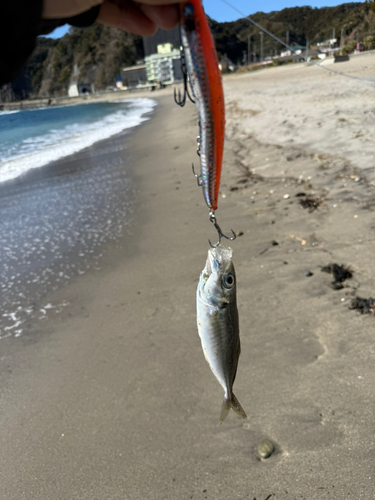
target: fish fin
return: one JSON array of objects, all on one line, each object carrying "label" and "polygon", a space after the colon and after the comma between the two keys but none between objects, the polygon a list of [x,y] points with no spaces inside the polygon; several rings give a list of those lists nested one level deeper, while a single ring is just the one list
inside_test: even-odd
[{"label": "fish fin", "polygon": [[225,394],[223,401],[221,413],[220,418],[220,425],[223,425],[222,424],[228,415],[231,408],[232,408],[235,413],[245,419],[247,418],[247,416],[241,405],[235,395],[232,392],[231,399],[229,399]]},{"label": "fish fin", "polygon": [[222,408],[220,418],[220,424],[221,426],[229,413],[231,407],[229,398],[228,400],[225,394],[224,399],[222,404]]}]

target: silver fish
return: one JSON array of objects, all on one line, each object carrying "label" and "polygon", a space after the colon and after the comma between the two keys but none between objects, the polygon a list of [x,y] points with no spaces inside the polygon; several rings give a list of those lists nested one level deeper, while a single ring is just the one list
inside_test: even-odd
[{"label": "silver fish", "polygon": [[201,273],[197,290],[197,319],[198,331],[205,357],[211,369],[225,392],[220,418],[220,425],[226,419],[231,407],[241,418],[247,418],[246,414],[233,392],[233,385],[236,375],[240,351],[239,323],[236,296],[236,279],[234,267],[232,261],[232,249],[219,247],[210,247],[205,267]]}]

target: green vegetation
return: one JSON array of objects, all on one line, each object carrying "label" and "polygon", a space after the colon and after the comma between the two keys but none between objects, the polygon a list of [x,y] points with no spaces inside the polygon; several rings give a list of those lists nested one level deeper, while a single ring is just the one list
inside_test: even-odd
[{"label": "green vegetation", "polygon": [[[308,44],[313,45],[332,38],[334,29],[337,38],[340,39],[341,29],[345,24],[350,23],[344,30],[345,42],[354,37],[359,37],[360,42],[367,33],[363,25],[367,21],[367,31],[375,30],[374,14],[375,8],[372,3],[349,3],[334,7],[313,8],[308,6],[283,9],[266,14],[259,12],[251,16],[252,19],[270,31],[285,42],[289,33],[289,44],[306,46],[306,38],[310,39]],[[243,61],[243,54],[248,48],[248,40],[250,36],[251,47],[250,52],[259,55],[260,51],[260,42],[259,29],[244,18],[231,23],[220,23],[210,20],[211,29],[214,35],[219,56],[225,54],[233,61],[239,63]],[[275,55],[286,49],[283,45],[264,33],[264,56]]]},{"label": "green vegetation", "polygon": [[37,45],[27,62],[23,70],[17,78],[11,83],[13,94],[12,98],[23,99],[28,97],[31,95],[37,95],[42,83],[44,75],[45,63],[49,55],[57,45],[59,41],[44,37],[40,37],[38,40]]},{"label": "green vegetation", "polygon": [[[47,97],[67,94],[69,83],[76,78],[82,83],[93,84],[98,90],[113,85],[115,77],[119,76],[121,68],[132,65],[143,56],[143,46],[141,37],[96,24],[86,30],[72,28],[60,41],[42,37],[38,39],[36,48],[21,73],[11,85],[0,89],[0,99],[21,99],[29,97]],[[375,2],[345,3],[336,7],[311,8],[307,6],[284,9],[266,14],[259,12],[250,17],[284,41],[289,37],[289,44],[305,45],[308,37],[310,46],[332,38],[334,29],[339,43],[342,32],[343,52],[348,54],[354,50],[357,41],[361,41],[366,50],[375,49]],[[242,63],[247,56],[248,42],[250,38],[251,48],[250,53],[260,54],[260,42],[259,29],[244,19],[222,24],[209,18],[209,23],[214,36],[219,57],[226,57],[235,63]],[[284,49],[283,45],[264,33],[263,56],[276,55]]]},{"label": "green vegetation", "polygon": [[366,50],[371,50],[375,49],[375,36],[373,35],[367,35],[363,40],[363,44]]},{"label": "green vegetation", "polygon": [[95,24],[91,27],[84,30],[73,28],[59,41],[54,50],[45,62],[43,84],[38,91],[38,97],[52,96],[66,94],[71,80],[77,79],[82,83],[88,83],[93,84],[99,89],[113,84],[115,77],[120,75],[121,68],[133,64],[143,56],[142,39],[138,36],[105,27],[99,24]]},{"label": "green vegetation", "polygon": [[114,84],[115,77],[119,76],[121,68],[131,65],[143,57],[142,37],[96,24],[87,29],[71,28],[65,36],[58,40],[42,37],[38,38],[35,50],[20,74],[10,85],[4,86],[4,91],[0,91],[0,102],[8,100],[66,95],[71,80],[77,78],[82,83],[91,83],[99,89]]},{"label": "green vegetation", "polygon": [[344,55],[348,55],[354,52],[355,48],[356,50],[357,42],[354,40],[350,40],[342,49],[342,54]]}]

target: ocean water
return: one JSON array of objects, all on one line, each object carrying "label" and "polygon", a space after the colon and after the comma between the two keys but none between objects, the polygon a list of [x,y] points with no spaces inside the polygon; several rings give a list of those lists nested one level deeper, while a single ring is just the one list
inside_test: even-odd
[{"label": "ocean water", "polygon": [[0,340],[11,336],[18,337],[29,333],[30,319],[46,320],[68,307],[69,303],[54,304],[50,302],[49,293],[60,288],[76,277],[93,269],[99,269],[103,250],[108,242],[118,242],[127,232],[132,222],[136,186],[132,176],[132,159],[127,150],[133,128],[150,117],[156,102],[146,99],[125,101],[89,104],[0,114],[0,302]]},{"label": "ocean water", "polygon": [[131,99],[99,103],[95,103],[28,110],[0,112],[0,182],[16,178],[31,168],[38,168],[58,159],[72,154],[124,130],[138,125],[145,120],[145,116],[152,110],[156,103],[150,99]]}]

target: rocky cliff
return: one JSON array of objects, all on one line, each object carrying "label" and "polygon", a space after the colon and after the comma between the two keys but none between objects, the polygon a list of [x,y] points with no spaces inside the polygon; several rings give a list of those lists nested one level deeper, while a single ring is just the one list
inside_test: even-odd
[{"label": "rocky cliff", "polygon": [[[96,24],[86,30],[71,28],[65,36],[58,40],[40,37],[34,52],[16,80],[0,89],[0,103],[17,99],[58,96],[67,94],[69,83],[75,78],[81,82],[94,84],[98,89],[114,84],[115,77],[120,75],[120,68],[132,65],[143,56],[142,37]],[[288,34],[290,44],[305,44],[307,36],[311,44],[331,38],[334,29],[338,38],[341,34],[341,29],[346,23],[345,34],[345,42],[369,40],[365,48],[375,48],[375,2],[341,4],[336,7],[312,8],[307,6],[284,9],[266,14],[259,11],[251,17],[281,39],[286,40]],[[248,37],[250,36],[251,52],[260,53],[259,29],[243,18],[234,22],[220,23],[210,19],[210,23],[219,55],[225,55],[235,63],[241,62],[248,47]],[[264,56],[275,54],[282,49],[282,45],[265,34],[264,39]]]}]

